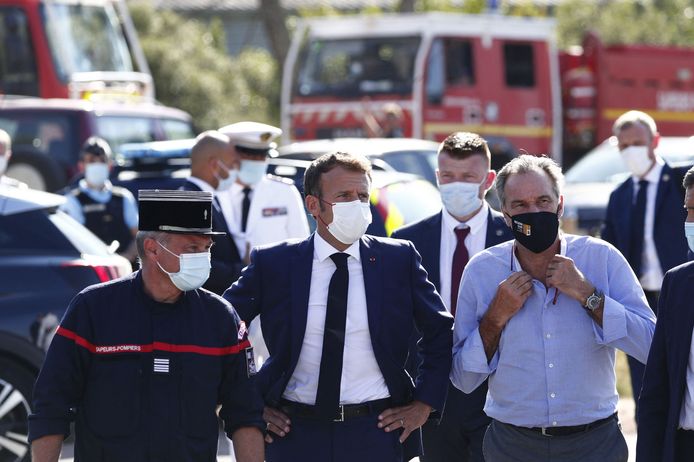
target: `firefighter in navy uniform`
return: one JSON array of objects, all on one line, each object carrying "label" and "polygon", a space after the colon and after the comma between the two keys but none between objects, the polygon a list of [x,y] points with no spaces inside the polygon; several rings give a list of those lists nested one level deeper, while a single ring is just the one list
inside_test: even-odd
[{"label": "firefighter in navy uniform", "polygon": [[108,178],[111,166],[111,149],[106,141],[98,137],[89,137],[81,149],[78,167],[84,176],[77,186],[70,190],[66,195],[67,200],[62,210],[85,226],[107,244],[111,244],[114,240],[119,242],[118,253],[134,263],[137,252],[134,237],[137,230],[138,214],[137,205],[133,196],[127,189],[112,185]]},{"label": "firefighter in navy uniform", "polygon": [[57,331],[34,389],[33,413],[29,419],[29,437],[34,462],[57,462],[64,437],[69,434],[71,421],[75,421],[75,462],[212,462],[216,460],[218,433],[216,407],[221,404],[219,414],[225,424],[225,432],[233,440],[237,462],[260,462],[264,459],[262,401],[251,383],[254,367],[252,350],[243,324],[232,307],[223,299],[201,287],[209,275],[212,226],[212,193],[199,191],[139,191],[140,229],[136,238],[142,268],[128,277],[86,288],[73,299]]}]

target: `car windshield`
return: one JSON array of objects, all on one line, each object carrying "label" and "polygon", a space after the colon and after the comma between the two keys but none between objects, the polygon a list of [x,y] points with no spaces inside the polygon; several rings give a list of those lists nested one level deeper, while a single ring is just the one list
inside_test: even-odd
[{"label": "car windshield", "polygon": [[[157,120],[151,117],[121,116],[113,116],[101,115],[96,117],[97,134],[107,140],[113,152],[120,153],[120,146],[126,143],[140,143],[154,141],[158,139],[156,124]],[[165,119],[164,127],[167,139],[179,139],[194,138],[193,130],[189,123],[172,119]]]},{"label": "car windshield", "polygon": [[415,59],[420,40],[416,37],[381,37],[334,40],[312,39],[303,51],[298,66],[298,77],[295,91],[300,96],[337,95],[357,97],[374,94],[409,94],[412,90],[412,85]]},{"label": "car windshield", "polygon": [[42,2],[42,10],[47,37],[55,65],[62,80],[67,81],[74,72],[113,71],[131,72],[134,70],[132,58],[115,9],[110,2],[89,3],[75,2]]},{"label": "car windshield", "polygon": [[[588,153],[577,163],[566,172],[565,179],[567,183],[603,183],[617,183],[622,181],[630,175],[620,156],[617,147],[610,140],[606,140]],[[694,141],[687,137],[661,137],[656,153],[665,159],[668,163],[675,164],[689,162],[694,162]]]},{"label": "car windshield", "polygon": [[50,221],[61,231],[64,236],[80,254],[95,256],[109,256],[110,254],[107,246],[97,237],[86,228],[69,216],[61,211],[49,214]]}]

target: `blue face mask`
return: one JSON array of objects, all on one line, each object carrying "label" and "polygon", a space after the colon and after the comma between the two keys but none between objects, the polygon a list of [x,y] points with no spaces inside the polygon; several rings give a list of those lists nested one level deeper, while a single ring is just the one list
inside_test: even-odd
[{"label": "blue face mask", "polygon": [[265,174],[267,167],[267,163],[264,161],[241,160],[240,168],[238,174],[238,179],[243,183],[247,185],[254,185],[262,180]]},{"label": "blue face mask", "polygon": [[685,222],[684,225],[685,234],[688,244],[689,249],[693,252],[694,252],[694,222]]}]

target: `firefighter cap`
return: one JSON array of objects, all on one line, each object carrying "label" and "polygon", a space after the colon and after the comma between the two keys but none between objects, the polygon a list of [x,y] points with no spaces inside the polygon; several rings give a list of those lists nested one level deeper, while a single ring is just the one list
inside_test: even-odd
[{"label": "firefighter cap", "polygon": [[219,129],[218,131],[229,137],[232,144],[241,151],[249,154],[262,155],[268,155],[270,151],[275,149],[278,145],[273,141],[282,134],[282,130],[276,127],[267,124],[245,121],[227,125]]},{"label": "firefighter cap", "polygon": [[226,233],[212,231],[212,206],[213,196],[211,192],[201,191],[167,190],[139,190],[138,198],[139,214],[139,222],[138,227],[139,231],[152,231],[172,233],[214,235]]}]

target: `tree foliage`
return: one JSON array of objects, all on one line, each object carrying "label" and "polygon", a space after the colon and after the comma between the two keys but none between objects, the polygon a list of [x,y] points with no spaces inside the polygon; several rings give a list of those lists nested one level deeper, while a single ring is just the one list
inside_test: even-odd
[{"label": "tree foliage", "polygon": [[227,124],[243,120],[251,120],[276,124],[279,118],[277,101],[279,92],[278,66],[267,51],[254,49],[245,50],[240,56],[231,58],[226,52],[223,28],[219,20],[206,24],[190,19],[185,19],[172,11],[156,11],[147,3],[138,2],[129,4],[130,11],[154,79],[157,97],[164,104],[180,108],[190,113],[198,129],[215,129]]}]

